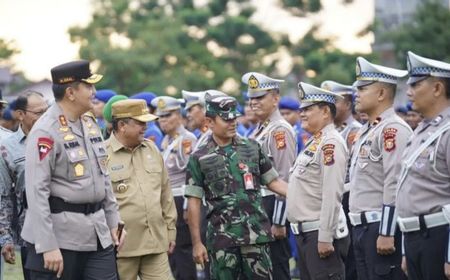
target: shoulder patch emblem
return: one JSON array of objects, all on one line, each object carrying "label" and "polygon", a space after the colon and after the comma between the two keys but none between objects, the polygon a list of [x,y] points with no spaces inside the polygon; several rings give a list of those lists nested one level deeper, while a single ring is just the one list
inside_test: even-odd
[{"label": "shoulder patch emblem", "polygon": [[45,158],[46,155],[50,152],[53,147],[54,142],[52,139],[44,137],[40,137],[42,138],[38,138],[38,147],[39,157],[41,161]]},{"label": "shoulder patch emblem", "polygon": [[191,153],[192,151],[192,141],[190,140],[184,140],[182,141],[183,153],[186,155]]},{"label": "shoulder patch emblem", "polygon": [[355,131],[351,132],[350,132],[347,139],[347,144],[349,145],[353,145],[356,140],[357,132]]},{"label": "shoulder patch emblem", "polygon": [[322,148],[324,158],[323,159],[324,165],[330,166],[334,164],[334,151],[335,145],[333,144],[325,144]]},{"label": "shoulder patch emblem", "polygon": [[390,152],[394,150],[395,150],[396,146],[396,140],[395,142],[397,130],[396,128],[388,128],[384,130],[383,135],[384,143],[384,147],[385,151]]},{"label": "shoulder patch emblem", "polygon": [[279,149],[284,149],[286,146],[286,139],[285,132],[283,131],[279,131],[274,133],[274,137],[276,141],[276,148]]}]

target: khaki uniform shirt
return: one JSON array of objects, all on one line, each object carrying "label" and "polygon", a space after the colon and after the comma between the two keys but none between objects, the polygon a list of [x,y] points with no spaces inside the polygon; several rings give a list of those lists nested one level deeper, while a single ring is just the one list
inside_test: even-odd
[{"label": "khaki uniform shirt", "polygon": [[287,214],[289,222],[307,222],[320,220],[318,240],[322,242],[332,242],[338,225],[340,209],[346,171],[346,164],[348,157],[348,153],[345,142],[334,127],[334,124],[330,124],[325,127],[317,134],[310,138],[306,145],[304,150],[298,156],[292,169],[288,184],[287,203]]},{"label": "khaki uniform shirt", "polygon": [[[280,178],[287,182],[289,178],[289,171],[295,160],[297,152],[296,149],[297,145],[295,132],[291,125],[283,118],[278,109],[276,109],[271,115],[268,120],[261,124],[253,132],[249,137],[250,139],[254,139],[261,145],[262,149],[271,161],[274,168],[280,176]],[[274,211],[272,219],[273,224],[284,225],[286,220],[285,205],[285,198],[277,197],[274,209],[282,209],[279,211]]]},{"label": "khaki uniform shirt", "polygon": [[382,211],[383,205],[388,206],[394,206],[396,192],[397,182],[399,178],[401,157],[406,146],[407,141],[412,133],[412,129],[397,115],[392,107],[382,113],[375,124],[366,123],[361,129],[357,136],[357,139],[353,147],[352,158],[350,170],[350,195],[349,202],[350,212],[355,213],[360,213],[364,211]]},{"label": "khaki uniform shirt", "polygon": [[[110,186],[110,180],[106,167],[106,151],[100,130],[92,116],[84,115],[75,123],[70,123],[65,116],[58,103],[54,103],[48,110],[35,124],[27,139],[25,169],[26,194],[28,205],[21,237],[28,242],[34,244],[37,253],[41,253],[59,248],[77,251],[97,251],[97,238],[104,249],[112,244],[110,230],[117,227],[119,220],[118,207]],[[88,215],[66,211],[56,214],[51,214],[49,206],[49,196],[59,197],[67,202],[79,204],[103,202],[103,209]]]},{"label": "khaki uniform shirt", "polygon": [[113,190],[118,202],[122,219],[125,223],[127,232],[126,240],[123,247],[119,253],[119,257],[132,257],[167,252],[170,241],[175,241],[176,231],[175,226],[177,215],[168,176],[160,152],[154,143],[149,140],[145,140],[138,146],[131,151],[123,146],[117,139],[113,133],[107,143],[107,149],[109,157],[107,165],[111,178]]},{"label": "khaki uniform shirt", "polygon": [[[404,181],[398,189],[397,200],[397,208],[399,217],[405,218],[413,216],[424,215],[440,212],[443,206],[450,203],[450,130],[447,130],[421,153],[409,170]],[[411,153],[419,148],[421,144],[437,130],[441,127],[450,122],[450,107],[447,107],[438,117],[433,120],[421,122],[414,132],[414,136],[407,146],[403,159],[406,159]]]},{"label": "khaki uniform shirt", "polygon": [[[169,175],[170,184],[173,189],[177,189],[181,187],[185,184],[186,168],[190,155],[197,141],[195,135],[187,130],[182,125],[177,128],[177,134],[173,139],[168,135],[164,136],[163,140],[161,145],[163,150],[163,159]],[[180,191],[179,197],[183,195]]]},{"label": "khaki uniform shirt", "polygon": [[341,133],[341,135],[346,142],[348,151],[351,151],[352,146],[356,136],[358,132],[362,126],[359,122],[354,119],[352,115],[351,114],[341,127],[336,127],[337,131]]}]

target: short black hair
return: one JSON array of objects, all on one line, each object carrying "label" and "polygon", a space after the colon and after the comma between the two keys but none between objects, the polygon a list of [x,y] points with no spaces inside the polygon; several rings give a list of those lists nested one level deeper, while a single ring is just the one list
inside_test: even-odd
[{"label": "short black hair", "polygon": [[65,84],[54,84],[53,83],[52,88],[54,95],[55,101],[60,101],[64,98],[65,92],[68,87],[73,87],[77,88],[81,82],[77,81],[76,82]]},{"label": "short black hair", "polygon": [[118,131],[118,125],[119,121],[124,121],[122,122],[128,123],[130,119],[131,118],[114,118],[113,116],[112,121],[112,128],[114,132]]},{"label": "short black hair", "polygon": [[35,91],[29,90],[22,93],[21,93],[15,101],[14,110],[23,110],[23,111],[27,110],[28,102],[29,97],[34,96],[39,96],[43,98],[44,97],[42,93]]},{"label": "short black hair", "polygon": [[319,108],[323,108],[323,107],[327,106],[331,109],[330,110],[333,120],[336,116],[336,108],[335,104],[330,103],[326,102],[320,102],[316,104]]}]

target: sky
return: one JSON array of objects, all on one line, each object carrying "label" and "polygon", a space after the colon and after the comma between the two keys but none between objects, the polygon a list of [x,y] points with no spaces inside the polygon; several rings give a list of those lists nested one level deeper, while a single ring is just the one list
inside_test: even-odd
[{"label": "sky", "polygon": [[[0,0],[0,38],[14,41],[15,46],[22,51],[14,57],[15,70],[22,71],[29,80],[38,81],[50,77],[50,69],[55,66],[78,58],[78,46],[70,42],[70,38],[66,30],[72,26],[85,26],[90,22],[92,11],[91,0]],[[257,13],[251,19],[265,29],[277,33],[288,33],[291,40],[296,41],[300,39],[314,23],[321,23],[322,27],[320,31],[321,36],[334,38],[337,47],[347,52],[370,53],[373,36],[369,35],[362,38],[357,38],[356,34],[372,22],[374,15],[374,0],[355,0],[352,4],[346,5],[342,4],[342,0],[322,0],[324,8],[321,12],[306,19],[294,18],[277,6],[277,0],[252,0],[257,7]]]}]

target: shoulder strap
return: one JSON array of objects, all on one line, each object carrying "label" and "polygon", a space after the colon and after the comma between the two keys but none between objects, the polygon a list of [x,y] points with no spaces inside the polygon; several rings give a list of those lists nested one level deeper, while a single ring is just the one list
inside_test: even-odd
[{"label": "shoulder strap", "polygon": [[397,189],[401,186],[405,179],[412,165],[421,153],[439,137],[448,130],[450,130],[450,122],[440,128],[436,131],[424,142],[420,145],[418,149],[413,152],[409,157],[407,157],[402,166],[402,171],[401,169],[400,178],[397,187]]}]

